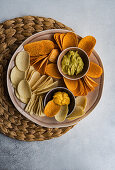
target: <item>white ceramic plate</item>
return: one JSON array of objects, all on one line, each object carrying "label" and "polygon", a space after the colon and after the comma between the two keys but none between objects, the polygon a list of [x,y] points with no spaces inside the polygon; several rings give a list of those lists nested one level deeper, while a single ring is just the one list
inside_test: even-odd
[{"label": "white ceramic plate", "polygon": [[[98,103],[100,99],[102,92],[103,87],[104,73],[99,79],[95,79],[95,81],[99,83],[99,86],[92,92],[88,93],[87,98],[87,106],[85,110],[86,114],[85,112],[85,115],[81,117],[83,118],[79,118],[75,120],[70,121],[66,119],[65,121],[61,123],[56,121],[54,118],[43,117],[43,118],[32,115],[30,115],[26,112],[24,110],[25,104],[24,104],[18,100],[16,96],[15,97],[14,89],[10,80],[10,74],[11,70],[14,66],[14,61],[17,53],[24,50],[23,46],[28,43],[37,41],[45,39],[53,40],[53,35],[58,32],[63,33],[69,32],[68,30],[56,29],[52,29],[50,30],[42,31],[42,32],[35,34],[26,39],[18,48],[15,52],[10,61],[7,72],[7,85],[9,94],[12,101],[17,110],[23,115],[30,120],[34,122],[39,125],[46,127],[53,128],[65,127],[70,126],[75,124],[80,120],[87,116],[95,107]],[[97,53],[93,50],[93,51],[90,57],[90,60],[93,61],[99,65],[103,68],[102,62],[101,61]]]}]

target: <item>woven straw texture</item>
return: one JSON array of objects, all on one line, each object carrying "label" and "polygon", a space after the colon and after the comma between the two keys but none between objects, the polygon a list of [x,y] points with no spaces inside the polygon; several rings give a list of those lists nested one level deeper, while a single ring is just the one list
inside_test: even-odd
[{"label": "woven straw texture", "polygon": [[26,16],[17,18],[9,20],[8,20],[0,24],[0,132],[12,138],[19,139],[17,140],[32,141],[39,141],[48,140],[53,138],[58,137],[64,134],[72,128],[73,126],[69,127],[57,128],[50,128],[42,127],[30,121],[18,112],[13,105],[9,97],[7,90],[6,77],[8,64],[13,54],[20,44],[27,38],[33,34],[34,34],[41,31],[49,29],[65,29],[72,30],[72,29],[57,21],[50,18],[47,18],[35,16]]}]

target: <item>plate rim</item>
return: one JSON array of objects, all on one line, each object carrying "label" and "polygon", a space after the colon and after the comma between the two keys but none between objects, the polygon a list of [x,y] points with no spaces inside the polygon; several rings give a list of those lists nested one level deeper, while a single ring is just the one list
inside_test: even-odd
[{"label": "plate rim", "polygon": [[[95,50],[93,50],[93,54],[96,58],[99,64],[102,68],[103,69],[103,73],[100,78],[100,82],[98,95],[94,103],[93,104],[83,116],[74,120],[69,122],[63,123],[61,125],[58,123],[59,124],[55,124],[51,123],[51,125],[47,123],[43,124],[45,123],[41,121],[34,118],[23,110],[21,107],[19,110],[15,104],[14,99],[13,101],[13,96],[10,89],[9,85],[9,81],[11,85],[9,74],[10,70],[8,69],[10,69],[10,65],[12,61],[12,60],[17,53],[21,46],[24,46],[24,44],[28,43],[29,39],[32,38],[34,39],[37,35],[41,36],[45,33],[47,34],[49,33],[64,32],[62,33],[71,32],[73,31],[62,29],[48,29],[50,30],[45,30],[38,33],[34,34],[26,39],[26,40],[22,42],[18,48],[16,50],[12,56],[8,65],[7,72],[7,87],[10,98],[14,106],[20,113],[21,114],[27,118],[31,121],[41,126],[51,128],[55,128],[68,127],[74,125],[79,122],[79,121],[83,119],[91,113],[92,111],[98,104],[102,95],[104,80],[104,70],[102,62],[99,56]],[[82,36],[77,35],[80,37]],[[26,114],[26,115],[24,114],[25,112]],[[39,121],[39,123],[37,122]]]}]

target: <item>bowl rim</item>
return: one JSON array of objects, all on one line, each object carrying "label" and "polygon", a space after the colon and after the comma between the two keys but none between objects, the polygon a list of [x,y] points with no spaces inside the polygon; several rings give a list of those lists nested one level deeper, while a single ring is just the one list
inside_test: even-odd
[{"label": "bowl rim", "polygon": [[65,87],[57,87],[52,89],[48,92],[47,92],[46,96],[45,94],[43,105],[44,103],[44,108],[46,105],[46,101],[47,97],[53,90],[60,89],[64,89],[70,92],[74,99],[74,102],[75,104],[72,110],[68,115],[72,114],[72,113],[75,109],[76,105],[75,101],[75,97],[71,91]]},{"label": "bowl rim", "polygon": [[[90,61],[88,56],[86,52],[82,49],[78,47],[69,47],[65,49],[60,53],[60,55],[58,57],[57,62],[57,66],[59,71],[62,76],[70,80],[77,80],[85,76],[89,69]],[[85,55],[88,61],[88,67],[86,71],[82,76],[75,78],[71,78],[69,77],[64,74],[63,73],[60,69],[59,66],[59,62],[60,64],[59,60],[62,54],[66,51],[67,52],[63,55],[62,59],[66,53],[70,50],[73,50],[71,49],[81,50]]]}]

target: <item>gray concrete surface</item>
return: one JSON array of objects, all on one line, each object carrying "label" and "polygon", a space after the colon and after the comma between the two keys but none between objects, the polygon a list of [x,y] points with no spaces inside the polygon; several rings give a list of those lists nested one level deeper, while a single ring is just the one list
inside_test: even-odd
[{"label": "gray concrete surface", "polygon": [[88,117],[83,120],[75,127],[65,135],[59,138],[48,141],[38,142],[23,142],[12,139],[0,134],[0,170],[114,170],[115,168],[115,74],[114,76],[115,70],[115,0],[80,0],[82,1],[74,0],[29,0],[0,0],[0,22],[12,18],[25,15],[36,15],[40,16],[51,17],[71,27],[80,35],[85,36],[90,34],[96,37],[97,41],[95,49],[99,54],[102,60],[105,70],[105,81],[103,95],[100,102],[93,112]]}]

